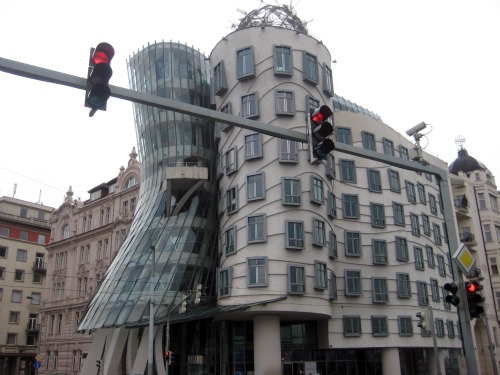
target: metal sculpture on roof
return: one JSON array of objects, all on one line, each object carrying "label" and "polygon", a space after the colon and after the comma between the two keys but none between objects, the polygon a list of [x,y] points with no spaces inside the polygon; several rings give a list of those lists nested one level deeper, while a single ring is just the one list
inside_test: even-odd
[{"label": "metal sculpture on roof", "polygon": [[303,21],[297,17],[295,9],[291,6],[283,5],[280,6],[276,5],[267,5],[266,5],[257,9],[247,12],[238,10],[245,15],[240,21],[238,25],[233,25],[234,30],[239,30],[251,27],[260,27],[271,26],[289,29],[306,34],[308,34],[307,26],[307,22]]}]

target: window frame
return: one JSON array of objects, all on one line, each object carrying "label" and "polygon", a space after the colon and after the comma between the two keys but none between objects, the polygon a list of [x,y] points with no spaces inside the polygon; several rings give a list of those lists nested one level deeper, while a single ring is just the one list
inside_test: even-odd
[{"label": "window frame", "polygon": [[[265,182],[265,177],[264,172],[257,172],[259,173],[248,174],[246,177],[246,198],[248,202],[258,200],[265,199],[266,195]],[[252,181],[249,180],[252,178],[256,178],[260,175],[260,180],[256,179]],[[259,196],[259,185],[261,191]],[[255,196],[250,196],[252,192]],[[249,187],[253,187],[252,189]]]},{"label": "window frame", "polygon": [[236,51],[236,79],[240,81],[256,77],[255,76],[255,72],[254,53],[253,46],[248,46],[241,48]]},{"label": "window frame", "polygon": [[352,231],[344,230],[345,256],[350,257],[358,257],[362,256],[361,233],[360,231]]},{"label": "window frame", "polygon": [[294,91],[290,90],[276,89],[275,92],[275,111],[276,115],[285,116],[293,116],[296,114],[295,95]]},{"label": "window frame", "polygon": [[[345,269],[344,271],[345,289],[345,296],[362,296],[362,283],[361,270],[357,269]],[[348,273],[352,273],[349,277]],[[353,274],[357,272],[357,275]]]},{"label": "window frame", "polygon": [[310,201],[313,203],[322,205],[322,203],[323,205],[325,200],[324,187],[324,181],[320,178],[314,175],[311,175],[310,178]]},{"label": "window frame", "polygon": [[353,144],[352,136],[352,132],[351,128],[341,126],[337,126],[336,128],[335,135],[337,142],[346,144],[351,145]]},{"label": "window frame", "polygon": [[[260,256],[258,257],[246,257],[247,273],[247,287],[251,288],[260,287],[268,287],[268,256]],[[251,261],[264,261],[264,264],[259,264],[251,265]],[[262,276],[260,272],[263,272],[264,281],[259,281]],[[255,280],[256,281],[252,282],[252,276],[255,276]],[[253,270],[255,270],[255,275],[252,275]]]},{"label": "window frame", "polygon": [[279,163],[298,163],[298,152],[299,148],[298,146],[298,142],[284,139],[279,139]]},{"label": "window frame", "polygon": [[[293,50],[291,46],[285,45],[274,45],[273,47],[274,57],[273,55],[274,67],[274,75],[281,76],[293,76]],[[281,52],[282,56],[282,62],[280,65],[279,56]],[[288,59],[289,67],[287,70],[286,64],[287,66],[287,61]],[[278,51],[283,48],[283,52]],[[278,68],[284,68],[281,70]]]},{"label": "window frame", "polygon": [[324,65],[323,63],[323,91],[326,95],[330,97],[334,95],[333,82],[333,77],[331,68],[325,63]]},{"label": "window frame", "polygon": [[396,275],[397,288],[397,292],[398,298],[410,298],[412,297],[411,286],[410,274],[409,273],[397,272]]},{"label": "window frame", "polygon": [[374,227],[381,228],[385,228],[386,226],[386,221],[385,208],[384,204],[372,203],[370,203],[371,221],[371,225]]},{"label": "window frame", "polygon": [[216,64],[213,69],[213,79],[214,95],[218,96],[222,96],[228,89],[227,81],[224,67],[224,63],[223,60],[221,60]]},{"label": "window frame", "polygon": [[372,302],[376,304],[384,304],[388,303],[389,299],[388,291],[387,278],[383,277],[372,277]]},{"label": "window frame", "polygon": [[378,193],[382,193],[382,187],[381,176],[380,171],[373,169],[367,169],[368,189],[369,191]]},{"label": "window frame", "polygon": [[328,281],[327,274],[328,272],[327,263],[322,261],[316,260],[314,262],[314,288],[317,289],[326,290],[328,287]]},{"label": "window frame", "polygon": [[[301,295],[306,292],[306,278],[305,267],[300,264],[288,264],[287,266],[288,284],[287,282],[288,288],[288,294],[294,294]],[[295,275],[292,275],[292,271],[294,271]],[[292,282],[295,277],[296,282]],[[300,274],[296,273],[300,270]]]},{"label": "window frame", "polygon": [[362,138],[363,148],[367,150],[371,150],[372,151],[377,152],[375,134],[370,132],[362,131]]},{"label": "window frame", "polygon": [[[256,243],[261,243],[267,241],[267,215],[264,213],[255,213],[247,216],[246,220],[247,224],[247,244]],[[261,222],[250,223],[250,219],[256,219],[258,218],[262,218]],[[251,231],[250,231],[252,225],[254,227],[253,231],[255,235],[255,239],[250,237]],[[260,224],[262,227],[262,237],[259,237],[259,228]]]},{"label": "window frame", "polygon": [[[388,259],[387,244],[386,240],[374,239],[372,239],[372,250],[373,264],[378,265],[387,265],[388,263]],[[380,254],[379,251],[383,251]]]},{"label": "window frame", "polygon": [[[285,230],[286,236],[285,249],[296,249],[300,250],[304,249],[304,222],[300,220],[290,220],[286,219],[285,222]],[[292,239],[292,231],[290,227],[292,224],[294,237]],[[292,243],[296,241],[296,244]]]},{"label": "window frame", "polygon": [[329,191],[328,190],[327,207],[327,214],[330,218],[335,219],[337,218],[336,199],[336,198],[333,192]]},{"label": "window frame", "polygon": [[[395,239],[396,255],[396,259],[399,261],[409,262],[409,254],[408,243],[407,238],[398,236],[396,236]],[[403,247],[405,251],[401,251]],[[404,248],[403,245],[404,243]]]},{"label": "window frame", "polygon": [[418,304],[421,306],[428,306],[429,304],[429,297],[428,292],[427,283],[422,281],[418,281],[416,282],[417,288]]},{"label": "window frame", "polygon": [[393,169],[388,169],[389,186],[391,191],[399,193],[401,193],[401,186],[399,172]]},{"label": "window frame", "polygon": [[[301,178],[282,177],[281,183],[282,187],[282,205],[300,206],[302,202],[301,195],[302,197]],[[290,195],[286,193],[288,183],[290,183]],[[292,191],[297,188],[298,192]],[[286,201],[291,198],[293,201]]]},{"label": "window frame", "polygon": [[411,182],[406,180],[405,182],[407,194],[407,198],[409,203],[416,204],[416,194],[415,187],[414,183]]},{"label": "window frame", "polygon": [[303,80],[308,83],[316,86],[319,82],[319,75],[318,60],[316,56],[306,51],[303,51]]},{"label": "window frame", "polygon": [[420,246],[414,246],[414,251],[415,265],[415,269],[420,270],[425,270],[425,266],[423,252],[423,248]]},{"label": "window frame", "polygon": [[357,183],[356,169],[356,165],[354,160],[346,159],[341,159],[339,160],[340,172],[340,179],[342,182]]},{"label": "window frame", "polygon": [[343,315],[343,329],[344,337],[358,337],[362,335],[361,324],[361,317],[358,315]]},{"label": "window frame", "polygon": [[[237,229],[236,225],[232,225],[225,230],[224,229],[223,240],[223,250],[225,255],[228,256],[236,253],[237,251]],[[232,239],[232,244],[228,244],[230,243],[229,239]],[[231,249],[232,247],[232,251],[228,251],[228,249]]]},{"label": "window frame", "polygon": [[323,247],[326,245],[326,225],[325,221],[315,217],[312,218],[313,232],[312,245],[316,246]]},{"label": "window frame", "polygon": [[250,160],[263,157],[262,133],[251,133],[244,136],[245,145],[244,149],[245,151],[245,160]]},{"label": "window frame", "polygon": [[342,196],[343,214],[343,218],[346,219],[360,219],[359,198],[357,194],[347,194],[343,193]]},{"label": "window frame", "polygon": [[413,328],[413,324],[412,317],[410,316],[398,316],[398,328],[399,336],[402,337],[409,337],[413,336],[414,333]]},{"label": "window frame", "polygon": [[[377,337],[386,337],[389,335],[388,330],[388,319],[386,315],[372,315],[371,318],[372,332],[372,336]],[[380,322],[384,322],[381,325]]]},{"label": "window frame", "polygon": [[225,195],[226,205],[226,211],[227,215],[231,215],[239,211],[239,192],[238,187],[237,185],[233,185],[228,188]]},{"label": "window frame", "polygon": [[[227,297],[231,296],[232,282],[232,267],[226,267],[222,268],[219,268],[218,270],[217,285],[218,297],[221,298]],[[223,279],[223,275],[227,275],[227,279]],[[223,285],[223,281],[228,283]],[[224,291],[222,290],[224,287]]]}]

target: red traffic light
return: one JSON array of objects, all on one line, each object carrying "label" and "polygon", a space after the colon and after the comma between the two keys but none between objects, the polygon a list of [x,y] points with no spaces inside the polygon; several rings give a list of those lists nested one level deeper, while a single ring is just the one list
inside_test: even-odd
[{"label": "red traffic light", "polygon": [[473,281],[466,284],[466,286],[467,292],[472,293],[479,291],[483,288],[482,287],[477,281]]},{"label": "red traffic light", "polygon": [[96,48],[92,57],[92,60],[95,66],[96,65],[102,63],[109,64],[114,56],[115,53],[114,48],[108,43],[104,42],[99,44]]},{"label": "red traffic light", "polygon": [[311,115],[312,122],[316,125],[320,124],[332,115],[333,113],[330,108],[326,105],[323,105],[315,110]]}]

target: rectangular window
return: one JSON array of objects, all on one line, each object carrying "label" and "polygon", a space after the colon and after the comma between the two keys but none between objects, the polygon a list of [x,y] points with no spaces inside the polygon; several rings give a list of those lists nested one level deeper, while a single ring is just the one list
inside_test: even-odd
[{"label": "rectangular window", "polygon": [[412,234],[416,236],[420,236],[420,230],[419,217],[416,215],[412,213],[410,215],[411,222]]},{"label": "rectangular window", "polygon": [[242,80],[240,79],[245,79],[250,78],[255,76],[254,68],[253,51],[253,47],[247,47],[237,51],[237,68],[236,66],[237,74],[237,79]]},{"label": "rectangular window", "polygon": [[409,257],[407,239],[402,237],[397,237],[395,238],[396,250],[396,257],[398,261],[409,261]]},{"label": "rectangular window", "polygon": [[27,250],[23,249],[18,249],[16,259],[17,261],[26,262],[27,258]]},{"label": "rectangular window", "polygon": [[238,211],[238,188],[237,186],[233,186],[228,189],[226,193],[226,201],[227,215],[232,214]]},{"label": "rectangular window", "polygon": [[356,183],[357,180],[356,175],[355,162],[352,160],[340,160],[340,167],[341,181],[346,182],[351,182]]},{"label": "rectangular window", "polygon": [[388,172],[389,180],[390,190],[396,192],[400,192],[401,190],[399,174],[397,171],[389,169]]},{"label": "rectangular window", "polygon": [[321,220],[314,218],[313,219],[313,245],[320,246],[324,246],[326,243],[326,233],[325,222]]},{"label": "rectangular window", "polygon": [[352,140],[351,129],[349,128],[341,127],[337,127],[335,132],[337,141],[340,143],[344,143],[347,144],[352,145]]},{"label": "rectangular window", "polygon": [[314,262],[315,267],[314,282],[314,288],[319,289],[326,289],[327,287],[327,264],[323,262],[317,261]]},{"label": "rectangular window", "polygon": [[436,258],[440,276],[446,276],[445,263],[444,257],[441,255],[437,255]]},{"label": "rectangular window", "polygon": [[236,146],[234,146],[227,150],[225,154],[225,166],[226,174],[228,175],[234,172],[238,169],[237,156],[237,150]]},{"label": "rectangular window", "polygon": [[386,242],[386,241],[382,240],[372,240],[372,244],[373,262],[375,264],[380,264],[384,265],[388,263],[387,249]]},{"label": "rectangular window", "polygon": [[370,191],[375,192],[382,192],[381,179],[380,171],[371,169],[368,169],[368,187]]},{"label": "rectangular window", "polygon": [[219,284],[218,282],[219,297],[221,297],[230,296],[231,292],[231,279],[232,277],[231,272],[231,268],[224,268],[219,270],[219,279],[218,277]]},{"label": "rectangular window", "polygon": [[426,196],[425,187],[423,184],[419,183],[417,183],[417,187],[420,203],[424,204],[424,206],[427,202],[426,201]]},{"label": "rectangular window", "polygon": [[262,157],[262,145],[261,134],[259,133],[253,133],[255,134],[246,135],[245,138],[245,159],[250,159]]},{"label": "rectangular window", "polygon": [[262,242],[266,240],[267,233],[266,232],[266,218],[265,214],[258,214],[247,217],[247,239],[248,243],[258,242]]},{"label": "rectangular window", "polygon": [[330,301],[337,300],[337,282],[335,273],[333,271],[330,273],[329,288],[329,297]]},{"label": "rectangular window", "polygon": [[293,71],[292,70],[293,65],[292,56],[292,50],[290,46],[274,45],[274,71],[275,75],[284,75],[291,76]]},{"label": "rectangular window", "polygon": [[398,316],[398,320],[399,334],[401,336],[405,336],[405,337],[414,335],[413,334],[413,332],[412,317],[408,316]]},{"label": "rectangular window", "polygon": [[434,251],[432,247],[430,246],[426,246],[427,262],[428,267],[431,268],[435,268],[435,264]]},{"label": "rectangular window", "polygon": [[275,93],[276,94],[275,99],[275,110],[277,115],[295,115],[295,106],[294,91],[276,90]]},{"label": "rectangular window", "polygon": [[442,241],[441,232],[440,226],[436,224],[433,224],[434,242],[438,245],[442,245]]},{"label": "rectangular window", "polygon": [[406,183],[407,197],[409,202],[414,204],[416,203],[416,199],[415,186],[414,184],[408,181],[406,181]]},{"label": "rectangular window", "polygon": [[362,134],[363,148],[368,150],[375,151],[376,151],[376,146],[375,135],[372,133],[370,133],[363,131]]},{"label": "rectangular window", "polygon": [[257,93],[250,93],[245,95],[241,96],[241,116],[245,118],[255,118],[259,117],[259,113],[258,100]]},{"label": "rectangular window", "polygon": [[432,299],[434,302],[438,302],[440,301],[439,288],[438,284],[438,280],[434,279],[431,278],[430,281],[432,297]]},{"label": "rectangular window", "polygon": [[393,210],[394,224],[397,225],[401,226],[405,226],[405,220],[404,209],[403,205],[399,203],[393,202],[392,206]]},{"label": "rectangular window", "polygon": [[9,319],[8,323],[11,324],[18,324],[19,322],[20,313],[17,311],[10,311],[9,315]]},{"label": "rectangular window", "polygon": [[491,271],[492,275],[497,275],[499,274],[497,262],[497,258],[495,257],[491,257],[489,258],[490,262]]},{"label": "rectangular window", "polygon": [[333,96],[334,92],[333,89],[333,85],[332,70],[325,64],[323,67],[323,92],[329,96]]},{"label": "rectangular window", "polygon": [[223,245],[224,251],[226,255],[232,254],[236,252],[236,226],[231,226],[224,232],[223,241]]},{"label": "rectangular window", "polygon": [[397,280],[397,289],[398,297],[401,298],[411,298],[411,290],[410,277],[408,273],[398,273],[396,274]]},{"label": "rectangular window", "polygon": [[486,209],[485,197],[484,193],[478,193],[478,199],[479,209],[482,210]]},{"label": "rectangular window", "polygon": [[444,329],[444,323],[443,319],[435,319],[436,335],[438,337],[443,337],[445,336]]},{"label": "rectangular window", "polygon": [[399,148],[400,154],[400,158],[406,160],[410,160],[409,151],[406,147],[400,146]]},{"label": "rectangular window", "polygon": [[6,345],[16,345],[17,341],[17,334],[13,333],[7,333],[7,336]]},{"label": "rectangular window", "polygon": [[336,206],[336,199],[334,194],[330,191],[328,193],[327,209],[327,213],[330,218],[335,218],[337,217]]},{"label": "rectangular window", "polygon": [[268,280],[267,271],[267,257],[261,257],[257,258],[247,258],[247,264],[248,276],[247,283],[249,287],[254,287],[267,286],[267,278]]},{"label": "rectangular window", "polygon": [[358,296],[362,294],[361,283],[361,271],[357,270],[345,270],[345,292],[346,296]]},{"label": "rectangular window", "polygon": [[485,241],[488,242],[492,242],[493,240],[492,235],[491,228],[490,224],[485,224],[483,225]]},{"label": "rectangular window", "polygon": [[422,214],[422,221],[423,231],[425,235],[430,236],[431,232],[429,216],[425,214]]},{"label": "rectangular window", "polygon": [[372,293],[373,303],[386,303],[388,300],[387,279],[386,278],[382,278],[372,277]]},{"label": "rectangular window", "polygon": [[336,259],[338,255],[337,252],[337,243],[336,234],[332,231],[330,231],[329,240],[329,257],[335,259]]},{"label": "rectangular window", "polygon": [[427,284],[427,283],[419,281],[417,281],[417,287],[418,301],[419,305],[428,305],[429,303]]},{"label": "rectangular window", "polygon": [[[219,111],[223,113],[232,114],[232,106],[231,102],[227,102],[224,106],[219,109]],[[222,131],[227,132],[232,129],[233,126],[228,124],[222,123],[218,123],[218,129],[220,129]]]},{"label": "rectangular window", "polygon": [[282,139],[279,140],[280,154],[280,162],[285,163],[297,163],[298,161],[298,143],[295,141],[293,141]]},{"label": "rectangular window", "polygon": [[18,290],[13,290],[11,296],[11,302],[16,303],[21,303],[22,299],[22,291]]},{"label": "rectangular window", "polygon": [[431,194],[429,194],[429,203],[430,209],[432,214],[437,215],[437,204],[435,196]]},{"label": "rectangular window", "polygon": [[349,219],[359,219],[359,209],[358,196],[356,195],[344,194],[342,195],[343,207],[343,217]]},{"label": "rectangular window", "polygon": [[7,237],[9,237],[9,233],[10,231],[8,227],[3,227],[3,225],[0,229],[0,236]]},{"label": "rectangular window", "polygon": [[454,338],[455,336],[454,324],[452,320],[447,320],[446,322],[448,334],[449,339],[450,338]]},{"label": "rectangular window", "polygon": [[213,73],[214,79],[213,83],[214,89],[214,95],[220,96],[224,94],[227,90],[228,89],[224,66],[223,61],[220,61],[214,68]]},{"label": "rectangular window", "polygon": [[311,176],[311,199],[310,197],[311,202],[321,204],[325,203],[324,202],[324,195],[323,180],[313,176]]},{"label": "rectangular window", "polygon": [[345,231],[345,255],[348,256],[361,256],[361,233],[359,232]]},{"label": "rectangular window", "polygon": [[415,267],[418,270],[423,270],[425,269],[424,265],[423,250],[421,247],[414,247]]},{"label": "rectangular window", "polygon": [[388,336],[387,320],[387,316],[371,316],[372,328],[372,335],[375,337],[383,337]]},{"label": "rectangular window", "polygon": [[490,201],[491,207],[493,211],[498,213],[499,212],[499,208],[498,201],[496,196],[490,195]]},{"label": "rectangular window", "polygon": [[254,200],[261,199],[265,198],[264,177],[264,173],[256,173],[258,174],[248,175],[246,183],[247,191],[247,200],[249,201]]},{"label": "rectangular window", "polygon": [[304,248],[304,225],[302,221],[297,221],[287,220],[285,221],[286,227],[286,249],[300,249]]},{"label": "rectangular window", "polygon": [[389,140],[390,139],[383,138],[383,146],[384,154],[392,156],[396,155],[395,154],[394,145],[393,141]]},{"label": "rectangular window", "polygon": [[7,258],[7,247],[1,246],[0,247],[0,258],[4,258],[3,259]]},{"label": "rectangular window", "polygon": [[372,203],[370,204],[372,221],[372,226],[377,227],[385,227],[385,209],[383,204],[378,204]]},{"label": "rectangular window", "polygon": [[354,337],[361,336],[361,321],[360,316],[343,316],[344,336],[349,337]]},{"label": "rectangular window", "polygon": [[314,85],[318,84],[319,80],[318,73],[318,65],[316,56],[313,55],[306,52],[304,52],[303,59],[304,59],[303,74],[303,80],[309,83]]},{"label": "rectangular window", "polygon": [[303,294],[305,291],[305,270],[303,266],[295,265],[288,265],[288,292],[291,294]]},{"label": "rectangular window", "polygon": [[282,181],[282,204],[287,205],[301,205],[301,179],[283,178]]},{"label": "rectangular window", "polygon": [[19,282],[25,281],[24,280],[24,270],[22,270],[16,269],[14,273],[14,281]]},{"label": "rectangular window", "polygon": [[326,161],[325,166],[325,175],[330,179],[335,179],[336,175],[335,168],[335,160],[334,156],[330,153],[328,153],[325,160]]}]

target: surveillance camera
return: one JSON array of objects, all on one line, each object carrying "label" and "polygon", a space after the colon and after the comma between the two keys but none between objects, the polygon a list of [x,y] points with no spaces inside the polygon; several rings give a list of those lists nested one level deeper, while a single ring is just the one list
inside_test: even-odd
[{"label": "surveillance camera", "polygon": [[422,122],[417,125],[406,131],[406,133],[408,136],[412,136],[421,131],[427,127],[427,124],[424,122]]}]

